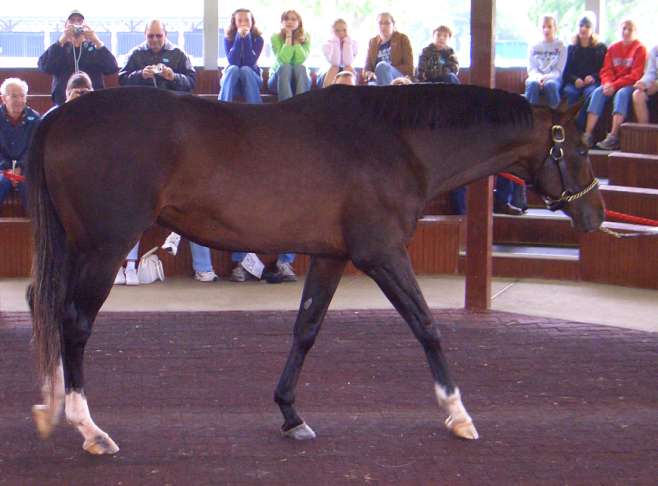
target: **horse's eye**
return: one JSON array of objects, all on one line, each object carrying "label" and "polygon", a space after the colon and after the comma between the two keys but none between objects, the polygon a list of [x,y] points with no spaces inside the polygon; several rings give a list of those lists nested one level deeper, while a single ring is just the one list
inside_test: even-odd
[{"label": "horse's eye", "polygon": [[588,149],[585,145],[578,147],[577,151],[579,155],[583,156],[587,156],[588,152]]}]

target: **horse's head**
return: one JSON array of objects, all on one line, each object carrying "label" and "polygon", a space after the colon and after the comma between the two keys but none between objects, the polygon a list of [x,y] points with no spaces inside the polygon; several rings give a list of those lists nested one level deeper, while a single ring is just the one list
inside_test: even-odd
[{"label": "horse's head", "polygon": [[527,167],[535,188],[544,198],[551,210],[561,209],[570,217],[575,228],[581,231],[593,231],[599,228],[604,219],[604,203],[598,188],[598,181],[594,176],[586,147],[581,142],[575,119],[580,107],[576,106],[568,109],[551,110],[547,108],[533,107],[535,125],[533,146],[530,150],[530,159]]}]

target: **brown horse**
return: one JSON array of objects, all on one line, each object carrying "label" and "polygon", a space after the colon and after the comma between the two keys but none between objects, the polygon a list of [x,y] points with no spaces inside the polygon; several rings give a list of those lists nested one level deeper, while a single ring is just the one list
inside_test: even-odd
[{"label": "brown horse", "polygon": [[[218,103],[148,88],[120,88],[91,93],[61,107],[45,118],[32,143],[28,176],[34,233],[34,276],[28,296],[33,311],[34,331],[45,402],[33,408],[38,429],[44,437],[50,433],[64,406],[66,418],[84,435],[83,449],[95,454],[114,453],[119,447],[92,421],[83,390],[83,353],[97,314],[110,291],[117,268],[145,229],[157,222],[200,244],[219,249],[275,253],[292,251],[311,255],[291,350],[274,396],[284,416],[283,433],[298,440],[316,436],[294,409],[295,389],[306,354],[313,344],[347,261],[372,277],[410,326],[426,353],[440,406],[448,412],[447,426],[455,435],[473,440],[478,435],[446,366],[436,324],[416,282],[406,248],[427,202],[440,193],[506,168],[564,207],[578,230],[597,230],[603,219],[603,207],[585,150],[579,144],[572,113],[530,107],[523,97],[501,91],[465,86],[418,85],[395,87],[334,87],[309,93],[279,104],[260,106]],[[244,180],[261,182],[262,191],[244,191]]]}]

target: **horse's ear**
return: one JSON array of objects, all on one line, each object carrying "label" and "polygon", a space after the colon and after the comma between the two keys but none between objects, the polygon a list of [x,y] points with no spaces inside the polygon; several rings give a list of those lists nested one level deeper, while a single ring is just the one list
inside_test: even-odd
[{"label": "horse's ear", "polygon": [[562,125],[566,125],[566,122],[570,121],[576,118],[582,107],[584,103],[583,99],[573,105],[569,106],[566,100],[563,100],[560,104],[555,110],[560,116],[560,120]]}]

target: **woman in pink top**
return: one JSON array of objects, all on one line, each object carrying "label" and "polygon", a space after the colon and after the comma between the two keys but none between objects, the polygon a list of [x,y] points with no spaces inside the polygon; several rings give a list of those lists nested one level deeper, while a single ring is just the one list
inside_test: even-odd
[{"label": "woman in pink top", "polygon": [[326,87],[333,84],[337,73],[341,71],[346,71],[355,72],[352,65],[357,52],[357,43],[349,36],[345,20],[341,19],[337,19],[332,26],[333,37],[323,44],[323,52],[330,66],[326,72],[320,76],[323,79],[322,86]]}]

